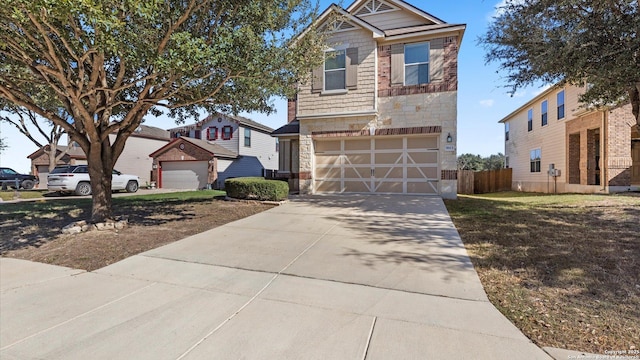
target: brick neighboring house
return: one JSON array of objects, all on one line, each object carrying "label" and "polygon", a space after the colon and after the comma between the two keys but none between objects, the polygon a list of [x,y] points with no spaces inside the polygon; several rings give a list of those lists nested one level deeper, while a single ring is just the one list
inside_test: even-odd
[{"label": "brick neighboring house", "polygon": [[[146,125],[142,125],[128,138],[122,153],[116,162],[114,168],[124,173],[128,174],[137,175],[140,179],[142,185],[153,180],[151,176],[152,164],[152,160],[148,155],[149,152],[169,142],[169,131]],[[47,186],[47,176],[49,172],[49,157],[44,151],[44,149],[40,149],[28,156],[32,163],[32,174],[38,174],[40,181],[39,187],[43,188]],[[82,149],[73,142],[71,148],[66,155],[64,155],[57,165],[82,165],[87,164],[87,159]],[[58,146],[58,154],[67,148],[64,146]],[[111,142],[115,141],[115,134],[109,135]]]},{"label": "brick neighboring house", "polygon": [[279,176],[288,178],[293,188],[305,193],[377,193],[436,194],[446,198],[455,198],[457,187],[456,154],[457,122],[457,61],[459,48],[466,25],[449,23],[400,0],[357,0],[345,9],[335,5],[330,6],[316,21],[319,26],[332,26],[332,32],[328,40],[324,65],[312,71],[312,82],[298,85],[297,97],[289,101],[288,124],[271,134],[280,140]]},{"label": "brick neighboring house", "polygon": [[[585,88],[567,85],[549,88],[501,120],[505,127],[505,154],[507,158],[507,167],[512,168],[512,190],[540,192],[607,193],[626,191],[640,188],[640,134],[629,105],[606,109],[587,109],[577,100]],[[549,168],[551,164],[560,171],[559,176],[549,176]]]},{"label": "brick neighboring house", "polygon": [[233,177],[264,176],[265,169],[274,170],[278,167],[278,140],[270,136],[273,129],[244,117],[215,113],[194,124],[169,129],[173,141],[149,155],[154,159],[154,169],[159,187],[183,189],[223,188],[225,179]]}]

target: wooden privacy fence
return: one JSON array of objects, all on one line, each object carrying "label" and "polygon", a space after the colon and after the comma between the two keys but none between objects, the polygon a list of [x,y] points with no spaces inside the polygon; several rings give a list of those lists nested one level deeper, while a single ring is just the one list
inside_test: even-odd
[{"label": "wooden privacy fence", "polygon": [[469,170],[458,170],[458,193],[461,194],[488,193],[492,192],[507,191],[511,190],[512,178],[512,171],[511,167],[506,169],[492,170],[476,172]]}]

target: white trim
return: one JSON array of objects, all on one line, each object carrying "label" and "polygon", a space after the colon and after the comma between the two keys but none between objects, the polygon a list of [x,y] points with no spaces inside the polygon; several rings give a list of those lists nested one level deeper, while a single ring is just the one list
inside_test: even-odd
[{"label": "white trim", "polygon": [[454,26],[440,29],[428,30],[421,31],[413,33],[404,34],[400,35],[386,36],[384,40],[387,41],[393,41],[402,40],[415,37],[423,36],[436,35],[440,35],[446,33],[457,33],[459,36],[458,43],[462,42],[462,35],[458,33],[460,33],[465,31],[467,25],[457,25],[459,26]]},{"label": "white trim", "polygon": [[[437,24],[441,24],[445,23],[444,21],[403,1],[391,0],[385,0],[388,4],[398,6],[396,7],[402,8],[411,12],[417,15],[427,19]],[[350,13],[362,4],[363,1],[369,1],[367,0],[355,0],[348,8],[347,6],[347,11]]]}]

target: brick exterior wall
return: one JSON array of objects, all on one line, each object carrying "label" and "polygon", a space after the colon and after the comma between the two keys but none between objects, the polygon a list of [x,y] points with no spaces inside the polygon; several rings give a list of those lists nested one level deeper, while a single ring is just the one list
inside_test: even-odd
[{"label": "brick exterior wall", "polygon": [[607,181],[610,186],[629,186],[631,183],[631,168],[633,164],[631,153],[631,128],[636,122],[631,111],[631,104],[616,108],[606,113],[609,122],[607,131],[608,135],[607,144],[608,149],[607,170]]},{"label": "brick exterior wall", "polygon": [[[159,177],[161,162],[168,161],[209,161],[208,183],[211,184],[216,182],[214,181],[218,178],[217,171],[217,161],[211,154],[211,153],[188,142],[182,141],[176,141],[171,148],[168,149],[154,158],[153,164],[158,166],[156,169],[152,170],[152,178],[155,182]],[[179,144],[184,144],[185,146],[183,150],[179,149]]]},{"label": "brick exterior wall", "polygon": [[289,123],[295,120],[297,103],[296,99],[288,99],[287,110],[287,122]]},{"label": "brick exterior wall", "polygon": [[456,91],[458,87],[457,73],[458,71],[457,61],[458,53],[458,42],[457,37],[447,37],[443,39],[444,41],[444,62],[443,81],[440,81],[422,85],[408,86],[391,86],[391,45],[378,46],[378,97],[386,97],[404,95],[411,95],[429,93],[434,93],[448,91]]},{"label": "brick exterior wall", "polygon": [[569,134],[568,137],[569,139],[568,144],[568,179],[570,184],[580,184],[580,132],[575,134]]},{"label": "brick exterior wall", "polygon": [[[600,156],[599,166],[600,176],[604,181],[603,185],[609,186],[626,187],[631,185],[632,166],[631,147],[631,126],[636,122],[632,114],[630,104],[606,112],[598,111],[566,122],[567,144],[567,167],[569,171],[569,183],[573,184],[590,185],[596,185],[596,170],[595,155]],[[596,155],[596,139],[600,139],[600,153]],[[603,117],[606,117],[607,128],[603,129]],[[579,156],[578,167],[576,167],[576,156]],[[576,146],[576,139],[579,139],[579,150]]]}]

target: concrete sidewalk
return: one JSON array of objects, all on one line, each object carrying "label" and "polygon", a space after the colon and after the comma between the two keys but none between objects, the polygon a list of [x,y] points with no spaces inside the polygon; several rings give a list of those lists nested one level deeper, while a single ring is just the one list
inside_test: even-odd
[{"label": "concrete sidewalk", "polygon": [[550,359],[547,354],[533,344],[491,305],[440,198],[399,196],[326,196],[296,199],[282,206],[130,258],[91,273],[4,258],[0,260],[0,359],[391,359]]}]

